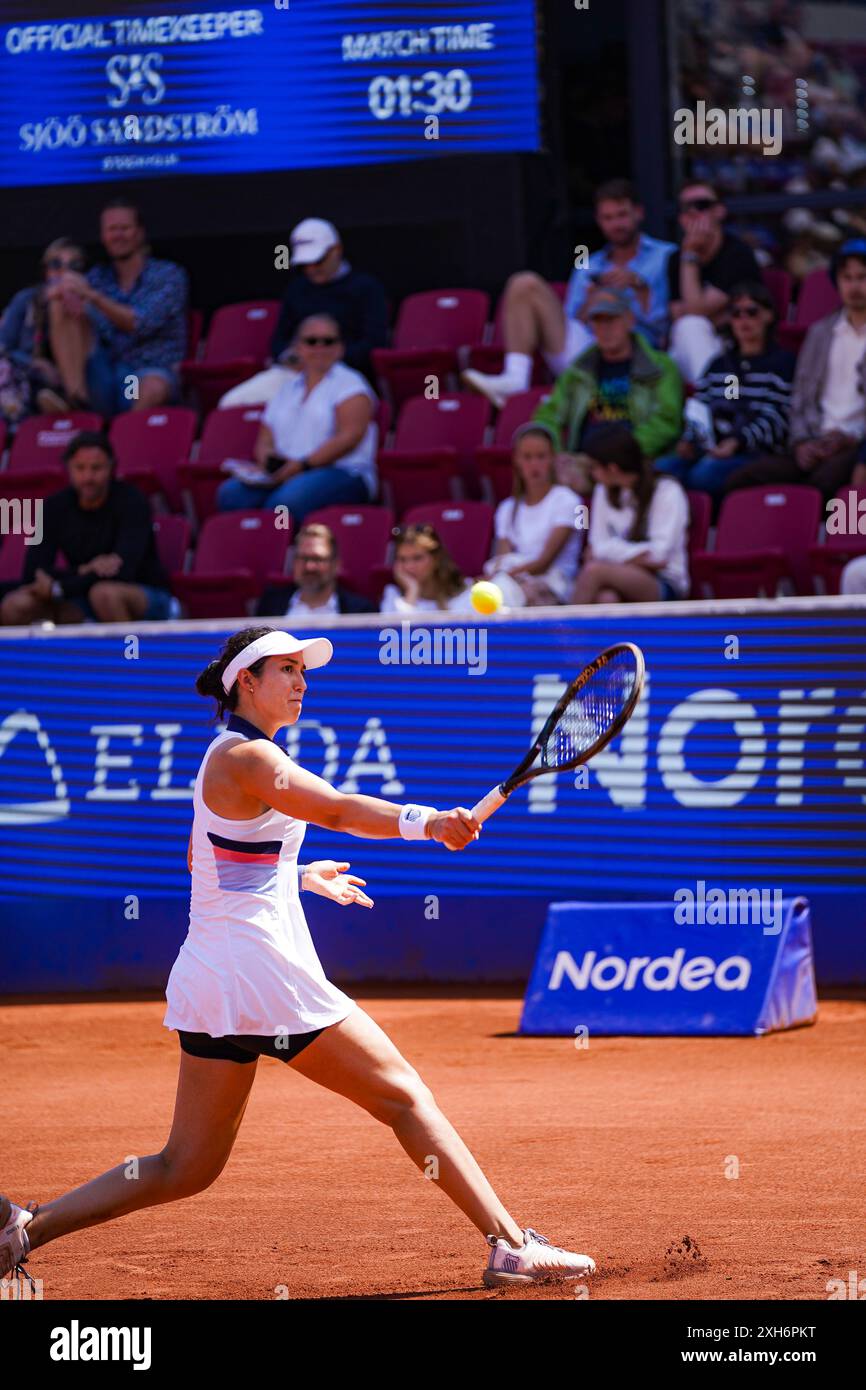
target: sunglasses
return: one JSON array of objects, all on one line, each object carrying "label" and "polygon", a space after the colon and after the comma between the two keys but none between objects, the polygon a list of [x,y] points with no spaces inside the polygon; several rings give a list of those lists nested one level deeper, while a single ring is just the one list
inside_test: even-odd
[{"label": "sunglasses", "polygon": [[718,199],[704,197],[691,200],[682,201],[678,204],[680,213],[699,212],[704,212],[709,210],[718,204]]},{"label": "sunglasses", "polygon": [[341,341],[338,337],[330,336],[303,336],[301,342],[307,346],[324,346],[328,347],[336,345]]},{"label": "sunglasses", "polygon": [[732,309],[730,316],[732,319],[745,318],[754,319],[758,318],[761,312],[761,308],[756,305],[749,305],[747,306],[742,306]]},{"label": "sunglasses", "polygon": [[69,270],[80,271],[84,268],[84,263],[79,257],[68,261],[58,256],[53,256],[46,259],[43,264],[46,269],[55,270]]}]

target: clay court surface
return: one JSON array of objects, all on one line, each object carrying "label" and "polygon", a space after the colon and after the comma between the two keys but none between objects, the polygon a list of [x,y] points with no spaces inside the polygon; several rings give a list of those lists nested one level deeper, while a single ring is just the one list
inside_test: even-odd
[{"label": "clay court surface", "polygon": [[[415,1065],[519,1222],[597,1259],[590,1299],[827,1299],[826,1280],[866,1272],[862,1161],[866,1123],[866,998],[824,999],[816,1026],[758,1039],[595,1038],[582,1050],[569,1038],[518,1038],[519,997],[428,996],[351,991]],[[227,1169],[210,1189],[186,1201],[148,1209],[44,1246],[29,1261],[33,1276],[43,1279],[45,1299],[273,1299],[279,1285],[296,1298],[495,1299],[574,1298],[573,1286],[488,1291],[480,1284],[486,1246],[468,1222],[412,1164],[389,1131],[346,1100],[323,1090],[282,1063],[261,1059],[243,1127]],[[162,1027],[163,1001],[9,1004],[0,1006],[4,1083],[0,1189],[19,1201],[45,1201],[128,1158],[160,1150],[170,1129],[179,1051],[177,1036]],[[725,1177],[729,1155],[739,1159],[739,1178]]]}]

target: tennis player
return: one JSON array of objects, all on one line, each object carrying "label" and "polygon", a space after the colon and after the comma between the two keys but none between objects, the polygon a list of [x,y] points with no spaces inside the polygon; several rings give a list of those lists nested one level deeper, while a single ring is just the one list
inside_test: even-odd
[{"label": "tennis player", "polygon": [[434,841],[455,852],[477,840],[481,826],[463,806],[448,811],[341,792],[291,760],[275,736],[300,718],[307,671],[326,665],[334,651],[326,637],[302,639],[262,626],[234,634],[197,680],[198,693],[214,697],[227,725],[206,750],[194,786],[194,817],[188,856],[192,882],[189,930],[167,981],[165,1026],[178,1032],[182,1053],[172,1132],[161,1152],[141,1158],[134,1181],[124,1163],[51,1201],[22,1207],[0,1196],[0,1277],[13,1271],[30,1278],[24,1264],[31,1251],[61,1236],[144,1208],[194,1195],[213,1184],[228,1160],[248,1102],[259,1055],[273,1056],[330,1090],[346,1096],[389,1127],[422,1172],[433,1155],[438,1159],[438,1184],[491,1246],[482,1282],[489,1285],[584,1277],[595,1270],[593,1259],[556,1247],[530,1227],[521,1228],[509,1214],[419,1075],[375,1021],[327,978],[315,951],[298,891],[315,892],[340,904],[373,907],[362,878],[346,873],[351,865],[328,860],[297,866],[307,823],[361,837]]}]

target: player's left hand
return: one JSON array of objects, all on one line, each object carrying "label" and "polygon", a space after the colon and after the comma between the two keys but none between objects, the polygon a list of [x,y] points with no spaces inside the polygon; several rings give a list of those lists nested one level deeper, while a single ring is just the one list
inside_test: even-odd
[{"label": "player's left hand", "polygon": [[371,908],[374,902],[361,890],[366,884],[365,880],[345,872],[351,865],[347,862],[339,862],[331,860],[314,861],[305,868],[303,879],[304,890],[314,892],[342,905],[354,904]]}]

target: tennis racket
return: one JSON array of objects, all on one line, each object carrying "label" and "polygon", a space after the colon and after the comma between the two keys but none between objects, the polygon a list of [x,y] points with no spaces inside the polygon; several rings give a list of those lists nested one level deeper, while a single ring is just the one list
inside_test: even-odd
[{"label": "tennis racket", "polygon": [[503,804],[514,790],[539,776],[565,771],[586,763],[612,740],[632,715],[640,697],[645,677],[645,662],[642,651],[632,643],[622,643],[607,648],[573,680],[555,706],[526,755],[508,778],[489,792],[473,807],[472,814],[481,823]]}]

